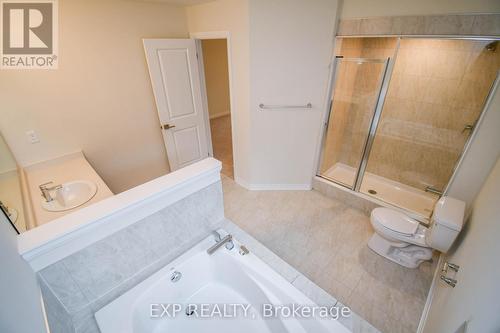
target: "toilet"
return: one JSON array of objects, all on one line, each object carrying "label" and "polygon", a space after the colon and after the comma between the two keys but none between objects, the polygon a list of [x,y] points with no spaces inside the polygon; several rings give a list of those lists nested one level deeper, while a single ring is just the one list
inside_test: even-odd
[{"label": "toilet", "polygon": [[425,227],[415,220],[401,212],[388,208],[379,207],[374,209],[371,213],[370,220],[375,232],[369,241],[368,246],[378,254],[403,266],[410,268],[417,268],[423,261],[430,260],[432,256],[433,249],[446,253],[452,245],[462,228],[463,224],[465,209],[465,202],[449,197],[441,197],[436,203],[429,227]]}]

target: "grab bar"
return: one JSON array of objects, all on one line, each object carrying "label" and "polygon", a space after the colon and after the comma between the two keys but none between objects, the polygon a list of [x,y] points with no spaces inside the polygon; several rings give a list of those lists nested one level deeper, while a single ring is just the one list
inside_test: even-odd
[{"label": "grab bar", "polygon": [[262,103],[258,105],[260,109],[306,109],[310,109],[312,108],[312,104],[310,103],[305,104],[307,105],[266,105]]}]

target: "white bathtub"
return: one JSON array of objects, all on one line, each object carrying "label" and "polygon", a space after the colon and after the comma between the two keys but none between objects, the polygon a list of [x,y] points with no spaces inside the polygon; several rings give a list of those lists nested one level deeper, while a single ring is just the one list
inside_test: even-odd
[{"label": "white bathtub", "polygon": [[[95,316],[102,333],[181,332],[185,333],[210,332],[258,333],[263,332],[350,332],[343,325],[330,317],[325,317],[323,311],[308,298],[251,252],[245,255],[239,254],[240,243],[234,239],[235,247],[230,251],[223,247],[210,256],[205,251],[215,243],[214,237],[210,236],[165,267],[97,312]],[[270,314],[270,306],[264,304],[273,304],[277,308],[282,305],[291,310],[292,304],[305,306],[310,311],[317,311],[317,316],[304,315],[296,317],[289,316],[283,311],[281,316],[266,317]],[[203,318],[202,306],[209,307],[209,311],[205,315],[218,309],[214,318]],[[176,282],[171,281],[174,272],[180,272],[183,276]],[[238,304],[249,307],[246,314]],[[190,316],[185,313],[188,306],[193,310]],[[228,310],[226,314],[220,315],[225,305]],[[238,315],[234,316],[234,308],[238,308]],[[268,311],[263,312],[264,305]],[[227,318],[221,317],[228,314]]]}]

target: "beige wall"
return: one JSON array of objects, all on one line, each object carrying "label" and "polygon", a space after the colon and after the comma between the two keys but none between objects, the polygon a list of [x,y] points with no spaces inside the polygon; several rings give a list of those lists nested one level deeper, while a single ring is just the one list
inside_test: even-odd
[{"label": "beige wall", "polygon": [[[325,106],[330,67],[332,57],[337,11],[337,1],[325,0],[316,0],[312,6],[309,0],[279,0],[275,1],[254,0],[250,1],[250,41],[251,95],[250,100],[252,127],[252,182],[255,188],[302,189],[310,188],[311,182],[315,167]],[[312,104],[311,108],[259,110],[259,103],[274,105],[299,105]]]},{"label": "beige wall", "polygon": [[[319,140],[322,113],[330,63],[337,10],[337,1],[316,1],[313,7],[309,1],[303,0],[289,1],[220,0],[187,8],[189,32],[228,31],[231,35],[232,86],[231,91],[234,101],[232,113],[235,138],[235,179],[243,185],[253,188],[306,188],[310,186]],[[302,104],[312,102],[313,110],[276,110],[262,111],[258,109],[259,103],[278,104]]]},{"label": "beige wall", "polygon": [[250,170],[250,146],[249,91],[249,21],[248,0],[220,0],[209,3],[186,8],[189,32],[227,31],[230,35],[232,84],[231,89],[233,100],[233,109],[231,115],[233,119],[234,143],[234,165],[235,179],[243,184],[248,182]]},{"label": "beige wall", "polygon": [[4,173],[5,172],[12,171],[17,169],[17,165],[15,159],[14,159],[10,150],[2,136],[0,134],[0,174]]},{"label": "beige wall", "polygon": [[208,102],[208,109],[210,117],[211,118],[231,113],[230,112],[229,82],[228,71],[227,44],[226,39],[208,39],[202,41],[203,57],[205,78]]},{"label": "beige wall", "polygon": [[[46,71],[0,71],[0,98],[1,102],[0,129],[19,163],[24,166],[82,149],[89,161],[114,192],[120,192],[170,171],[158,123],[158,118],[153,96],[142,44],[142,38],[187,37],[187,27],[183,9],[164,4],[133,1],[59,0],[59,69]],[[24,132],[34,129],[41,139],[40,143],[30,145]]]},{"label": "beige wall", "polygon": [[370,17],[381,16],[414,15],[449,14],[456,13],[483,13],[500,12],[500,1],[496,0],[421,0],[417,1],[413,0],[377,0],[373,1],[361,0],[344,0],[340,18]]},{"label": "beige wall", "polygon": [[440,281],[436,281],[429,314],[423,332],[429,333],[440,332],[459,332],[458,328],[467,320],[468,324],[467,332],[497,332],[500,328],[500,304],[498,300],[500,296],[500,289],[498,285],[500,278],[500,267],[497,263],[500,250],[500,244],[498,240],[500,236],[500,160],[498,160],[473,204],[471,217],[459,237],[458,246],[453,252],[448,254],[447,260],[460,266],[460,270],[454,275],[448,274],[458,280],[457,286],[452,291]]}]

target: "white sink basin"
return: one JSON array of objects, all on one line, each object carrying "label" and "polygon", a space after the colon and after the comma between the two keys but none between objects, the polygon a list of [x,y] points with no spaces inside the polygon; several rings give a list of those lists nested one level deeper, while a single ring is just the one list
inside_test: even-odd
[{"label": "white sink basin", "polygon": [[49,191],[51,196],[54,200],[47,202],[42,198],[42,207],[48,211],[66,211],[75,208],[84,204],[93,198],[97,192],[97,188],[96,184],[90,181],[82,180],[78,180],[61,184],[62,188]]}]

